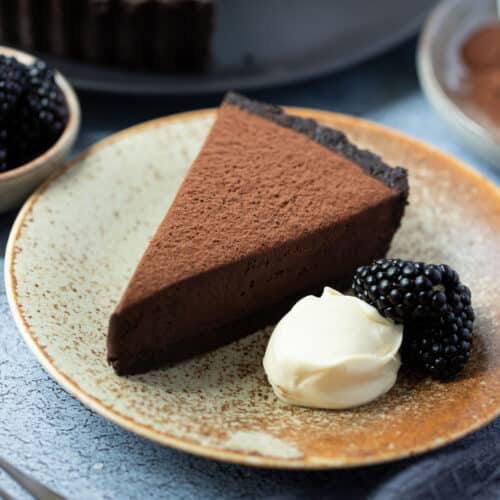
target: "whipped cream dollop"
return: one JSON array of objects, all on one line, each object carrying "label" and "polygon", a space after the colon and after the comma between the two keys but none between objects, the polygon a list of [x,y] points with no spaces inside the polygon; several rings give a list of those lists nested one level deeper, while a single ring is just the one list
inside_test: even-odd
[{"label": "whipped cream dollop", "polygon": [[399,350],[402,340],[402,327],[381,316],[376,309],[358,298],[342,294],[326,286],[321,297],[307,296],[298,301],[276,326],[269,341],[263,361],[265,371],[277,397],[286,403],[310,407],[330,409],[343,409],[358,406],[373,400],[390,390],[395,383],[400,365]]}]

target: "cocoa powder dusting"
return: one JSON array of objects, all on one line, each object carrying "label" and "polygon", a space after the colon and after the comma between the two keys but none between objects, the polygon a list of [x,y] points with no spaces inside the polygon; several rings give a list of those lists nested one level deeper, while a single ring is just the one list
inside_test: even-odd
[{"label": "cocoa powder dusting", "polygon": [[468,69],[467,81],[468,85],[468,97],[476,107],[498,126],[500,126],[500,23],[496,23],[484,27],[472,34],[463,45],[462,52],[463,59]]}]

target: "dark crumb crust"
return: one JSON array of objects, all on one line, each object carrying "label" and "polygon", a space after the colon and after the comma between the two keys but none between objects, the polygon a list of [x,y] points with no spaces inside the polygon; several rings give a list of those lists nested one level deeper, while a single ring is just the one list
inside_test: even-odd
[{"label": "dark crumb crust", "polygon": [[255,101],[233,92],[229,92],[225,97],[224,103],[238,106],[242,109],[273,121],[277,124],[303,134],[332,151],[343,156],[359,166],[369,175],[382,182],[400,194],[401,199],[407,200],[409,189],[406,169],[399,167],[392,167],[384,163],[379,156],[367,150],[363,150],[358,148],[348,140],[345,134],[337,130],[319,125],[315,120],[302,118],[285,113],[281,107]]}]

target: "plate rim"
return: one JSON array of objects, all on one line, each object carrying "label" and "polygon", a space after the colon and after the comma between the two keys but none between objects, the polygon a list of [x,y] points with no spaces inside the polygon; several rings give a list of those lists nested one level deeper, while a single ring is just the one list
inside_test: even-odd
[{"label": "plate rim", "polygon": [[[11,229],[6,247],[4,269],[6,295],[11,312],[18,330],[34,356],[51,378],[86,407],[115,424],[155,443],[206,458],[248,466],[284,469],[313,470],[349,468],[386,463],[422,454],[450,444],[490,423],[500,415],[500,407],[493,411],[487,417],[473,423],[467,427],[448,435],[439,442],[426,443],[401,452],[393,453],[388,450],[376,457],[370,456],[353,460],[323,458],[306,462],[301,458],[288,459],[247,453],[243,451],[221,449],[211,446],[202,445],[189,438],[180,438],[174,435],[158,431],[115,410],[84,390],[58,367],[51,357],[38,342],[23,316],[22,307],[18,300],[15,273],[16,244],[26,219],[39,198],[55,180],[90,155],[128,136],[159,127],[168,122],[212,116],[216,113],[216,107],[171,115],[144,122],[115,133],[91,146],[76,156],[48,179],[33,193],[20,210]],[[284,107],[288,111],[328,123],[334,121],[369,129],[374,129],[443,159],[443,163],[457,170],[494,198],[500,208],[500,188],[461,161],[405,134],[364,119],[348,115],[316,109],[299,107]]]}]

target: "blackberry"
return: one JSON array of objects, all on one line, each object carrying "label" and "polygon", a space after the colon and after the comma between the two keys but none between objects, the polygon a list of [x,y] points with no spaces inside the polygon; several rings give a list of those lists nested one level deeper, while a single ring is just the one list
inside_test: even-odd
[{"label": "blackberry", "polygon": [[42,61],[37,61],[27,68],[27,79],[26,90],[12,118],[10,135],[12,139],[9,143],[9,148],[14,163],[18,165],[28,162],[45,151],[57,141],[66,126],[68,119],[68,111],[64,95],[55,81],[55,71]]},{"label": "blackberry", "polygon": [[42,153],[47,149],[44,135],[39,122],[32,114],[31,109],[23,102],[16,110],[15,114],[12,118],[10,124],[8,138],[8,146],[11,168],[28,162]]},{"label": "blackberry", "polygon": [[58,139],[65,127],[68,119],[68,111],[64,95],[55,80],[55,71],[42,61],[37,61],[28,68],[28,83],[26,95],[24,99],[24,104],[32,118],[38,120],[40,126],[40,130],[45,139],[47,147]]},{"label": "blackberry", "polygon": [[[401,352],[403,362],[418,371],[427,373],[436,378],[444,380],[454,377],[461,371],[470,357],[472,345],[472,330],[467,328],[459,328],[456,322],[449,322],[443,319],[428,322],[420,321],[407,324],[404,328],[404,339]],[[456,330],[453,325],[457,326]]]},{"label": "blackberry", "polygon": [[437,265],[406,261],[398,259],[382,259],[376,261],[370,266],[363,266],[357,269],[353,283],[353,289],[358,297],[375,306],[383,316],[393,320],[397,323],[402,323],[424,317],[440,315],[445,312],[454,299],[454,293],[470,293],[466,287],[455,289],[460,284],[458,274],[447,265]]},{"label": "blackberry", "polygon": [[54,78],[55,74],[54,70],[45,62],[40,60],[36,60],[35,62],[30,65],[27,69],[27,78],[30,86],[34,88],[38,87],[43,83]]},{"label": "blackberry", "polygon": [[8,132],[6,128],[0,126],[0,173],[1,173],[9,169],[9,164],[8,143]]},{"label": "blackberry", "polygon": [[44,82],[38,87],[28,92],[25,99],[25,104],[31,117],[37,120],[39,124],[40,132],[43,136],[47,146],[51,145],[58,139],[65,127],[68,119],[68,113],[64,96],[62,92],[53,80]]},{"label": "blackberry", "polygon": [[17,61],[16,58],[0,55],[0,122],[4,122],[14,109],[25,91],[27,82],[27,70],[26,66]]},{"label": "blackberry", "polygon": [[471,304],[471,294],[469,289],[461,283],[458,274],[450,267],[444,264],[437,265],[393,259],[379,259],[371,265],[358,268],[353,281],[353,288],[357,297],[376,307],[382,315],[396,322],[405,324],[402,350],[403,358],[411,365],[442,379],[452,376],[462,369],[470,355],[474,314]]}]

